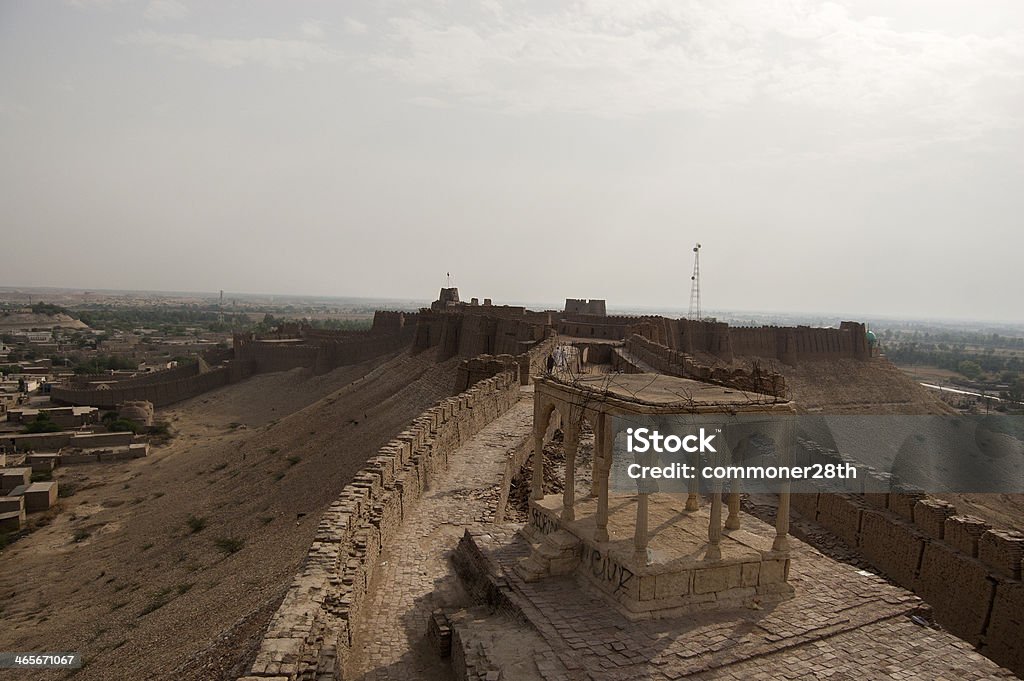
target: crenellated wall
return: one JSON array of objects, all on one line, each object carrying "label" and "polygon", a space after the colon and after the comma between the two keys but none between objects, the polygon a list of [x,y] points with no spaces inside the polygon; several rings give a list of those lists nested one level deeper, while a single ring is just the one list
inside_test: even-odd
[{"label": "crenellated wall", "polygon": [[447,468],[448,456],[491,421],[511,407],[520,398],[519,377],[512,371],[481,381],[468,390],[442,401],[414,420],[409,428],[381,448],[321,517],[312,546],[263,637],[254,662],[245,679],[316,679],[324,681],[345,679],[344,670],[353,644],[350,626],[364,606],[367,587],[383,547],[389,542],[403,521],[415,513],[417,503],[430,479]]},{"label": "crenellated wall", "polygon": [[522,385],[528,385],[532,376],[542,373],[546,370],[546,358],[554,350],[555,338],[551,337],[533,346],[528,352],[517,355],[502,354],[498,355],[483,354],[462,361],[457,369],[455,385],[457,391],[465,390],[480,381],[505,372],[515,372]]},{"label": "crenellated wall", "polygon": [[789,327],[736,327],[729,330],[733,354],[772,357],[791,365],[804,360],[851,358],[863,359],[870,356],[866,338],[866,329],[863,324],[854,322],[842,322],[839,328],[814,328],[805,326]]},{"label": "crenellated wall", "polygon": [[[326,373],[338,367],[365,361],[381,355],[398,351],[412,343],[416,330],[415,325],[407,324],[404,313],[383,313],[379,319],[380,327],[375,331],[328,331],[296,326],[287,332],[300,335],[295,337],[283,332],[271,334],[269,338],[256,338],[250,334],[235,334],[232,350],[217,350],[207,353],[196,363],[170,370],[110,383],[98,388],[90,388],[80,385],[52,386],[51,401],[59,404],[84,405],[111,408],[124,401],[150,401],[155,406],[165,406],[245,378],[255,373],[284,371],[302,367],[310,369],[319,374]],[[213,361],[220,361],[221,365],[210,368]]]},{"label": "crenellated wall", "polygon": [[244,362],[232,362],[227,366],[218,367],[203,373],[159,382],[142,384],[132,383],[124,385],[119,383],[100,389],[71,388],[55,385],[51,387],[50,398],[53,403],[73,405],[89,405],[111,410],[125,401],[149,401],[155,406],[165,406],[192,397],[251,375],[252,371]]},{"label": "crenellated wall", "polygon": [[396,351],[412,342],[415,336],[415,324],[406,323],[405,312],[382,312],[375,316],[375,327],[369,331],[337,331],[299,327],[292,333],[281,337],[274,335],[257,338],[250,334],[236,334],[234,340],[234,351],[237,359],[253,362],[257,372],[289,370],[298,367],[310,368],[319,373],[324,373],[338,367],[361,362],[374,357]]},{"label": "crenellated wall", "polygon": [[580,314],[604,316],[607,314],[606,309],[606,301],[602,299],[576,299],[566,298],[564,308],[564,313],[568,315],[575,315]]},{"label": "crenellated wall", "polygon": [[374,316],[371,332],[375,334],[396,334],[400,332],[407,326],[415,326],[417,317],[417,313],[409,313],[402,311],[390,311],[376,310]]},{"label": "crenellated wall", "polygon": [[862,359],[870,357],[864,324],[853,322],[842,322],[839,328],[785,327],[731,327],[722,321],[657,318],[637,318],[627,331],[628,335],[637,334],[670,348],[688,354],[709,354],[731,363],[736,355],[774,359],[792,365],[805,361],[851,358]]},{"label": "crenellated wall", "polygon": [[556,326],[558,334],[578,338],[591,338],[605,340],[624,340],[631,332],[632,328],[645,323],[656,326],[665,318],[652,316],[601,315],[593,314],[577,314],[569,313],[562,316]]},{"label": "crenellated wall", "polygon": [[518,315],[497,316],[482,312],[463,312],[464,308],[457,308],[457,311],[421,311],[417,323],[414,346],[418,351],[439,346],[441,359],[457,356],[469,357],[484,354],[522,354],[548,336],[549,315],[545,313],[522,313]]},{"label": "crenellated wall", "polygon": [[[792,494],[792,507],[804,517],[831,531],[896,583],[917,593],[932,607],[936,621],[951,632],[977,647],[981,653],[1018,674],[1024,674],[1024,646],[1020,645],[1024,624],[1024,585],[1021,581],[1024,555],[1024,534],[993,529],[981,519],[959,514],[953,505],[918,492],[863,493],[857,480],[849,480],[847,493]],[[804,443],[817,450],[817,461],[830,457],[841,464],[840,454]]]},{"label": "crenellated wall", "polygon": [[235,345],[236,356],[239,360],[252,362],[255,371],[259,373],[290,370],[294,368],[301,367],[312,369],[316,362],[319,346],[305,344],[301,340],[289,341],[261,340],[236,340]]},{"label": "crenellated wall", "polygon": [[[752,370],[708,366],[701,363],[689,354],[668,348],[641,336],[634,334],[627,339],[623,348],[625,353],[619,352],[613,353],[613,367],[629,373],[644,371],[649,367],[664,374],[714,383],[744,391],[761,393],[781,397],[786,397],[786,386],[784,377],[779,373],[761,369],[755,366]],[[639,360],[643,365],[637,365],[633,360]]]}]

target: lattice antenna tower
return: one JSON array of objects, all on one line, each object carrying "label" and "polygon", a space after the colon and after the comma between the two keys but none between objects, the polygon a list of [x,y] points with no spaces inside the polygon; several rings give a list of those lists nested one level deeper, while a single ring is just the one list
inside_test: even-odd
[{"label": "lattice antenna tower", "polygon": [[693,270],[691,278],[691,292],[688,319],[701,320],[700,270],[699,253],[700,255],[701,244],[697,243],[693,249],[694,255],[694,261]]}]

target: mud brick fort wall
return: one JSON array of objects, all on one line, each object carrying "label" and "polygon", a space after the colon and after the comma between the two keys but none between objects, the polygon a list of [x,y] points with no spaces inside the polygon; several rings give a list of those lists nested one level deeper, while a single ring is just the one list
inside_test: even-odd
[{"label": "mud brick fort wall", "polygon": [[[847,480],[849,491],[792,494],[792,509],[835,534],[894,582],[917,593],[933,608],[935,619],[946,629],[977,647],[984,655],[1019,674],[1024,674],[1024,650],[1019,635],[1024,628],[1024,585],[1021,580],[1024,555],[1024,534],[993,529],[981,519],[959,514],[953,504],[916,492],[864,493],[858,489],[858,480]],[[816,462],[831,457],[836,464],[843,461],[837,453],[818,448]]]},{"label": "mud brick fort wall", "polygon": [[457,369],[455,385],[457,391],[465,390],[479,381],[507,372],[516,373],[522,385],[529,385],[530,377],[546,371],[546,357],[554,350],[555,339],[551,337],[535,345],[527,352],[516,355],[492,355],[484,354],[462,361]]},{"label": "mud brick fort wall", "polygon": [[52,386],[50,396],[52,401],[59,404],[80,405],[89,405],[111,410],[119,404],[128,401],[150,401],[155,406],[164,406],[187,399],[245,377],[251,373],[244,370],[244,365],[231,364],[235,366],[218,367],[204,373],[160,382],[145,383],[113,384],[102,389],[72,388]]},{"label": "mud brick fort wall", "polygon": [[606,316],[606,301],[601,299],[566,299],[564,309],[565,314],[570,315],[593,315]]},{"label": "mud brick fort wall", "polygon": [[[276,338],[256,338],[251,335],[235,334],[233,350],[218,350],[207,353],[196,363],[168,370],[108,383],[100,387],[90,387],[81,383],[52,387],[50,396],[53,403],[69,405],[88,405],[110,409],[125,401],[148,401],[159,407],[175,403],[258,373],[289,370],[301,367],[310,369],[317,373],[326,373],[338,367],[357,363],[399,350],[411,344],[416,334],[416,316],[389,312],[375,316],[375,328],[368,331],[327,331],[295,327],[298,337],[290,337],[283,333],[272,334]],[[215,361],[221,362],[218,366],[209,366]]]},{"label": "mud brick fort wall", "polygon": [[[547,337],[549,315],[545,313],[495,315],[490,312],[477,312],[475,308],[462,308],[458,312],[425,310],[420,313],[415,334],[414,348],[421,350],[439,346],[441,359],[457,356],[470,357],[485,354],[495,355],[502,354],[520,355]],[[475,310],[464,314],[465,309]],[[500,309],[492,305],[491,310]]]},{"label": "mud brick fort wall", "polygon": [[723,322],[666,319],[661,325],[650,323],[638,325],[634,332],[676,350],[691,354],[708,353],[729,362],[736,356],[751,356],[777,360],[795,366],[799,361],[847,358],[864,359],[870,356],[865,325],[854,322],[842,322],[840,328],[782,327],[730,327]]},{"label": "mud brick fort wall", "polygon": [[563,315],[556,324],[558,334],[578,338],[590,338],[610,340],[624,340],[635,334],[677,351],[689,354],[709,354],[731,363],[735,356],[749,356],[775,359],[791,365],[810,360],[850,358],[864,359],[870,356],[865,325],[853,322],[842,322],[840,328],[784,327],[731,327],[723,322],[704,320],[674,319],[657,316],[610,316],[573,313]]},{"label": "mud brick fort wall", "polygon": [[623,348],[625,352],[617,351],[613,352],[613,366],[628,373],[646,372],[647,366],[665,374],[709,382],[744,391],[763,393],[779,397],[786,396],[786,384],[782,374],[756,367],[751,370],[709,366],[701,363],[690,355],[661,345],[641,336],[634,334],[627,339]]},{"label": "mud brick fort wall", "polygon": [[86,389],[90,384],[98,382],[115,382],[120,385],[145,385],[163,382],[169,380],[193,376],[199,374],[199,367],[197,363],[189,363],[168,370],[142,374],[129,378],[119,378],[106,374],[77,375],[71,379],[72,385]]},{"label": "mud brick fort wall", "polygon": [[773,357],[790,365],[802,360],[851,358],[863,359],[869,356],[865,325],[854,322],[842,322],[839,329],[826,328],[794,327],[740,327],[729,329],[733,354]]},{"label": "mud brick fort wall", "polygon": [[422,413],[405,431],[382,447],[321,517],[312,546],[264,635],[248,677],[342,679],[344,666],[353,645],[350,625],[364,606],[368,584],[383,547],[391,540],[401,523],[416,512],[416,505],[429,481],[447,466],[448,455],[520,399],[519,375],[508,371],[486,380]]},{"label": "mud brick fort wall", "polygon": [[632,327],[647,322],[653,325],[663,318],[651,316],[634,316],[567,313],[560,318],[556,326],[558,334],[578,338],[592,338],[606,340],[624,340],[631,332]]}]

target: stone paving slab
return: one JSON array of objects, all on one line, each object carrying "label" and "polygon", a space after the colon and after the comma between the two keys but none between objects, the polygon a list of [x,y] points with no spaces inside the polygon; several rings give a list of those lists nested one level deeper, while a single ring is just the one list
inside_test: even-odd
[{"label": "stone paving slab", "polygon": [[[922,604],[919,598],[879,577],[830,559],[811,547],[795,540],[790,582],[797,589],[795,598],[761,610],[749,609],[637,622],[626,620],[595,592],[572,577],[555,577],[525,584],[512,568],[529,550],[529,544],[510,527],[491,527],[472,539],[493,563],[493,578],[527,618],[538,629],[568,671],[544,676],[550,680],[589,679],[767,678],[947,678],[970,679],[1015,678],[1013,674],[972,650],[970,645],[948,633],[915,625],[908,617]],[[756,520],[744,518],[744,523],[766,534],[774,530]]]}]

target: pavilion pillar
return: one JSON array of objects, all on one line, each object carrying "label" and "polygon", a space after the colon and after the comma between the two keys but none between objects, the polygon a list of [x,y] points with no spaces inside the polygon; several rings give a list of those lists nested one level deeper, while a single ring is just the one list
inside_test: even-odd
[{"label": "pavilion pillar", "polygon": [[531,500],[539,500],[543,498],[543,452],[544,438],[547,425],[543,409],[539,401],[535,401],[534,426],[534,434],[533,475],[531,489]]},{"label": "pavilion pillar", "polygon": [[685,511],[698,511],[700,506],[699,495],[699,479],[696,473],[700,464],[699,457],[699,453],[696,453],[691,456],[694,474],[688,482],[688,494],[685,506]]},{"label": "pavilion pillar", "polygon": [[773,545],[773,551],[789,551],[789,545],[788,541],[789,525],[790,493],[790,482],[785,480],[779,495],[779,503],[777,511],[776,524],[776,535]]},{"label": "pavilion pillar", "polygon": [[[776,520],[776,536],[773,543],[773,550],[782,552],[790,550],[788,541],[791,485],[791,481],[787,478],[782,481],[779,496]],[[791,465],[790,443],[794,441],[793,429],[795,425],[791,419],[784,423],[781,438],[783,444],[780,454],[780,463],[785,466]]]},{"label": "pavilion pillar", "polygon": [[705,556],[705,560],[717,560],[721,558],[722,514],[722,501],[721,482],[716,480],[713,487],[709,526],[709,538],[708,547]]},{"label": "pavilion pillar", "polygon": [[731,530],[740,529],[740,484],[738,480],[732,480],[730,483],[730,492],[728,498],[728,516],[725,523],[725,528]]},{"label": "pavilion pillar", "polygon": [[634,540],[636,559],[642,561],[642,564],[646,564],[647,558],[647,550],[649,538],[648,531],[648,511],[649,495],[645,493],[640,493],[638,497],[636,522]]},{"label": "pavilion pillar", "polygon": [[579,436],[579,427],[567,422],[564,429],[565,479],[563,494],[563,504],[562,519],[570,521],[575,520],[574,510],[575,500],[575,460],[578,448]]},{"label": "pavilion pillar", "polygon": [[598,493],[597,515],[595,521],[595,541],[604,542],[609,541],[608,525],[609,505],[609,491],[608,476],[610,471],[612,455],[612,442],[606,431],[607,425],[607,419],[605,413],[599,413],[597,420],[597,429],[595,433],[595,461],[597,461],[597,474],[594,480]]}]

